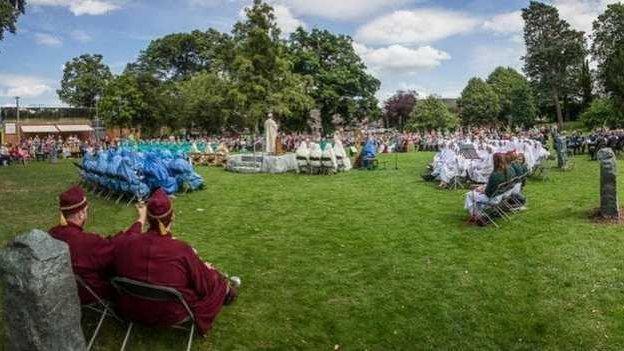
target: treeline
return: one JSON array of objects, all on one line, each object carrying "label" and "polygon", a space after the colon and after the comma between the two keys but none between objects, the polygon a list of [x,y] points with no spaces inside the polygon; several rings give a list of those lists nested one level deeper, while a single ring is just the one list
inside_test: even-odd
[{"label": "treeline", "polygon": [[[563,122],[580,119],[590,128],[601,126],[624,127],[624,3],[611,4],[593,23],[593,31],[589,34],[572,29],[569,23],[560,18],[557,8],[533,0],[521,13],[525,23],[523,34],[527,52],[524,58],[523,75],[511,68],[500,67],[494,70],[486,80],[476,77],[470,79],[458,100],[458,115],[451,115],[438,104],[442,117],[437,114],[428,119],[418,108],[420,104],[433,105],[432,98],[422,101],[417,99],[415,92],[399,91],[384,103],[383,116],[387,125],[392,127],[425,129],[452,128],[460,124],[471,126],[492,126],[531,127],[538,121],[556,122],[561,126]],[[590,59],[596,64],[596,69],[590,69]]]},{"label": "treeline", "polygon": [[366,118],[378,118],[380,111],[375,95],[381,83],[366,72],[366,67],[353,48],[351,37],[316,29],[308,32],[300,28],[285,39],[277,26],[272,7],[260,0],[255,0],[245,11],[245,19],[235,24],[231,33],[222,33],[214,29],[172,34],[153,40],[140,54],[136,62],[129,63],[121,75],[113,75],[100,55],[84,55],[73,59],[65,65],[64,74],[58,94],[61,100],[73,106],[97,107],[100,115],[109,126],[141,128],[144,133],[158,133],[163,125],[174,130],[191,129],[217,133],[227,130],[241,131],[255,129],[269,112],[273,113],[287,129],[300,130],[307,128],[309,112],[313,109],[320,109],[325,129],[333,129],[332,116],[340,114],[345,125]]}]

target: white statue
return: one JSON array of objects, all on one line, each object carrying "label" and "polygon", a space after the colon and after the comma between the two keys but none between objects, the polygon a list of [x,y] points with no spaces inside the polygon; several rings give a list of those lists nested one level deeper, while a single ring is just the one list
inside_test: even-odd
[{"label": "white statue", "polygon": [[276,140],[278,132],[278,124],[274,121],[272,113],[268,113],[268,118],[265,122],[264,126],[265,130],[265,139],[266,143],[265,150],[268,154],[276,154]]}]

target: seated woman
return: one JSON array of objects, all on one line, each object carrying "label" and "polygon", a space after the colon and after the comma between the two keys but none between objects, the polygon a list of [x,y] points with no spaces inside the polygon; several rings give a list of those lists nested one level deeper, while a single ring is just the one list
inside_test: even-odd
[{"label": "seated woman", "polygon": [[470,212],[470,221],[478,223],[484,223],[482,218],[480,218],[478,207],[481,204],[486,203],[492,199],[496,193],[500,185],[507,181],[507,168],[508,168],[504,155],[500,153],[493,154],[494,171],[489,176],[487,184],[467,193],[465,204],[465,208]]},{"label": "seated woman", "polygon": [[[181,293],[192,311],[200,334],[204,335],[211,327],[222,306],[230,304],[237,296],[236,287],[241,281],[234,277],[230,280],[208,263],[204,263],[191,246],[173,237],[171,230],[174,218],[173,207],[170,200],[162,189],[158,189],[148,201],[147,210],[149,229],[145,234],[135,236],[116,245],[115,250],[114,268],[118,276],[152,284],[174,288]],[[187,316],[185,308],[178,303],[147,300],[124,294],[118,297],[117,307],[122,316],[149,326],[171,326],[183,322]]]},{"label": "seated woman", "polygon": [[506,157],[502,154],[498,153],[493,155],[493,160],[494,170],[490,175],[487,183],[485,187],[482,191],[489,199],[495,194],[497,190],[500,185],[508,180],[509,175],[511,175],[508,165],[506,161]]}]

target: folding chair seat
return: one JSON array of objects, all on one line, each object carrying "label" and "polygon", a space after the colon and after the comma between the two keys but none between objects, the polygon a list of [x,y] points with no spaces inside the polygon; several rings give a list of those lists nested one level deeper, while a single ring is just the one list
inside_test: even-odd
[{"label": "folding chair seat", "polygon": [[[123,277],[115,277],[110,281],[120,295],[131,296],[135,298],[152,301],[171,302],[176,302],[183,306],[187,313],[187,317],[182,321],[175,325],[170,326],[173,328],[187,330],[189,333],[186,350],[189,351],[191,349],[193,338],[195,331],[195,320],[194,315],[189,306],[180,292],[174,288],[146,283]],[[125,350],[134,322],[130,321],[121,349],[121,351]],[[190,327],[185,327],[185,324],[190,324]]]},{"label": "folding chair seat", "polygon": [[100,316],[96,328],[93,333],[88,343],[87,350],[91,349],[96,338],[106,317],[110,316],[117,320],[117,321],[121,322],[121,319],[117,316],[112,308],[112,303],[102,298],[79,276],[75,274],[75,279],[78,287],[83,289],[89,293],[95,300],[95,302],[87,304],[81,305],[81,307],[95,312],[101,315]]},{"label": "folding chair seat", "polygon": [[363,167],[369,170],[373,170],[377,168],[378,166],[378,160],[375,158],[377,157],[364,157],[362,161],[363,161]]},{"label": "folding chair seat", "polygon": [[320,173],[322,166],[322,162],[320,157],[310,157],[310,162],[309,164],[311,172],[318,173]]},{"label": "folding chair seat", "polygon": [[343,156],[336,156],[337,166],[337,170],[339,171],[343,171],[345,170],[345,166]]},{"label": "folding chair seat", "polygon": [[322,169],[324,173],[329,173],[334,171],[335,170],[335,166],[330,157],[322,157],[321,160]]},{"label": "folding chair seat", "polygon": [[302,156],[297,156],[296,158],[299,170],[305,172],[309,172],[310,170],[309,158]]}]

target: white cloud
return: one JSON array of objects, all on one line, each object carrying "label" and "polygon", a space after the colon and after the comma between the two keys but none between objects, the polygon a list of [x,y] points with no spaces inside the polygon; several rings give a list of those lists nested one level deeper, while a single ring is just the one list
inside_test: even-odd
[{"label": "white cloud", "polygon": [[300,26],[306,29],[306,24],[302,21],[294,17],[289,8],[285,6],[281,5],[274,5],[274,11],[277,25],[282,31],[282,35],[286,36],[295,31]]},{"label": "white cloud", "polygon": [[[272,5],[274,9],[274,13],[277,26],[282,32],[282,37],[287,38],[289,34],[293,32],[300,26],[305,29],[308,26],[303,21],[299,19],[294,16],[289,8],[285,6],[281,5]],[[249,4],[239,10],[239,17],[244,20],[246,16],[245,10],[250,6]],[[191,0],[194,1],[203,1],[201,0]]]},{"label": "white cloud", "polygon": [[429,43],[455,35],[465,33],[470,31],[478,25],[479,21],[463,13],[450,11],[439,9],[419,9],[411,11],[396,11],[390,14],[382,16],[363,26],[358,29],[355,36],[357,40],[369,44],[418,44]]},{"label": "white cloud", "polygon": [[86,32],[82,30],[75,30],[70,33],[70,34],[73,39],[77,41],[82,43],[86,43],[92,41],[93,38]]},{"label": "white cloud", "polygon": [[409,3],[418,2],[413,0],[276,0],[276,3],[284,5],[288,7],[297,15],[312,16],[335,20],[351,20],[360,19],[375,14],[384,9],[403,5]]},{"label": "white cloud", "polygon": [[477,46],[472,50],[470,60],[471,66],[471,70],[474,74],[485,78],[498,66],[510,67],[515,69],[522,73],[523,62],[521,58],[526,54],[526,50],[523,44],[517,44],[504,47],[491,45],[483,45]]},{"label": "white cloud", "polygon": [[101,15],[121,8],[120,2],[113,0],[30,0],[29,5],[47,6],[67,7],[75,16],[86,15]]},{"label": "white cloud", "polygon": [[584,31],[589,34],[592,30],[592,22],[606,9],[607,5],[618,2],[620,0],[553,0],[553,3],[559,10],[561,17],[570,23],[575,29]]},{"label": "white cloud", "polygon": [[410,73],[421,70],[434,68],[440,65],[442,61],[451,59],[450,54],[434,48],[430,46],[423,46],[415,49],[396,44],[385,47],[375,49],[369,48],[364,45],[355,43],[354,47],[356,51],[362,58],[370,70],[374,72],[381,72],[385,71],[405,73]]},{"label": "white cloud", "polygon": [[53,47],[58,47],[62,45],[62,40],[58,37],[51,34],[45,33],[35,33],[34,36],[36,44]]},{"label": "white cloud", "polygon": [[522,31],[524,26],[524,22],[522,18],[521,11],[514,11],[516,12],[505,13],[497,15],[488,20],[484,22],[483,27],[486,30],[501,34],[510,34],[517,33]]},{"label": "white cloud", "polygon": [[12,97],[16,96],[25,97],[37,97],[53,90],[52,87],[47,84],[46,81],[38,77],[21,75],[9,74],[4,74],[0,73],[0,97]]}]

